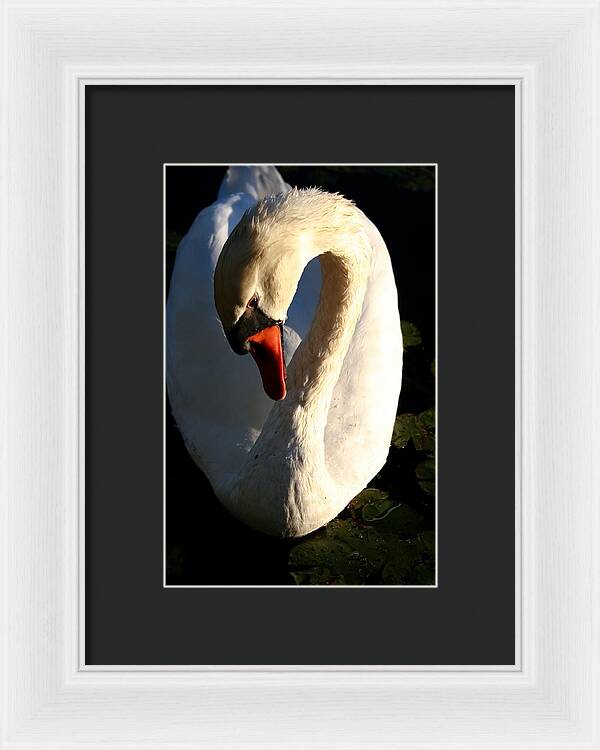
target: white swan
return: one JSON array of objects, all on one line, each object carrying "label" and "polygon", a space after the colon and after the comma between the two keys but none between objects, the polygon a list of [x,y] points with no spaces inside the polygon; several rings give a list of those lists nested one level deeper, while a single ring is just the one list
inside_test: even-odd
[{"label": "white swan", "polygon": [[[218,498],[232,514],[256,530],[279,536],[303,536],[333,519],[382,467],[388,454],[401,383],[402,341],[396,289],[389,254],[378,230],[354,204],[341,196],[315,189],[291,190],[274,167],[229,167],[215,203],[201,212],[178,248],[167,304],[166,323],[167,385],[173,414],[191,456],[208,477]],[[235,356],[250,351],[259,366],[264,388],[276,402],[266,396],[251,357]]]}]

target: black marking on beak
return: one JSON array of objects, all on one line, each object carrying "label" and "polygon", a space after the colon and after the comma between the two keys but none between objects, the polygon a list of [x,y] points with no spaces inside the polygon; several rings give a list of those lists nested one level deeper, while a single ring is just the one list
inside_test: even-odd
[{"label": "black marking on beak", "polygon": [[236,354],[243,355],[249,353],[250,349],[248,338],[265,329],[277,325],[280,327],[283,348],[283,322],[274,320],[265,314],[257,307],[247,307],[242,315],[231,329],[225,333],[231,347]]}]

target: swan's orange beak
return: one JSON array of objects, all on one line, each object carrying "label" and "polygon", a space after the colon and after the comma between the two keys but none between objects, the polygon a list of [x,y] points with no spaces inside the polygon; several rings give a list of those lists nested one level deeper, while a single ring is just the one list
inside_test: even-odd
[{"label": "swan's orange beak", "polygon": [[281,325],[273,325],[262,330],[246,339],[250,352],[258,366],[261,376],[264,389],[268,396],[274,400],[282,400],[286,395],[286,373],[283,349]]}]

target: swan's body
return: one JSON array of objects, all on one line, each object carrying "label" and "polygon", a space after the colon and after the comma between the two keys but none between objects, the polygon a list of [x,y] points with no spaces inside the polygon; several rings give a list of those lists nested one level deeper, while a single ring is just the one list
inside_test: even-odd
[{"label": "swan's body", "polygon": [[[350,201],[315,189],[291,191],[273,167],[235,167],[228,170],[215,204],[201,211],[177,251],[167,307],[167,385],[173,414],[194,462],[205,472],[221,502],[237,517],[255,529],[274,535],[302,536],[335,517],[381,468],[387,457],[401,383],[402,346],[396,289],[389,254],[377,229]],[[249,302],[259,305],[259,314],[273,323],[285,320],[283,344],[287,366],[287,396],[275,403],[265,394],[252,359],[234,355],[222,330],[231,337],[244,319],[254,313]]]}]

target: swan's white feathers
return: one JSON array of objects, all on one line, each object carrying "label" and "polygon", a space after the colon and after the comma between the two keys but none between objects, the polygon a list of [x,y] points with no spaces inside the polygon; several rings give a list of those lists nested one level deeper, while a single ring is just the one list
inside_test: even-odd
[{"label": "swan's white feathers", "polygon": [[222,200],[237,193],[247,195],[254,203],[267,195],[285,192],[290,189],[276,169],[270,166],[259,166],[235,165],[229,167],[223,179],[218,193],[217,200]]},{"label": "swan's white feathers", "polygon": [[[228,170],[215,204],[202,211],[179,246],[167,304],[167,382],[173,414],[194,461],[205,471],[221,501],[248,525],[271,534],[300,536],[328,522],[379,472],[387,457],[400,387],[402,363],[402,347],[396,290],[389,255],[379,232],[350,200],[318,189],[290,190],[273,167],[233,167]],[[244,304],[247,292],[258,284],[269,314],[287,316],[284,345],[289,377],[299,372],[305,378],[295,385],[297,397],[274,403],[264,394],[258,373],[250,357],[235,356],[226,342],[213,302],[213,279],[217,263],[227,270],[222,277],[220,312],[226,311],[233,298]],[[360,296],[340,303],[355,313],[348,339],[339,350],[342,332],[333,330],[331,342],[311,329],[321,288],[320,259],[311,256],[328,250],[333,237],[358,257],[357,263],[339,263],[328,283],[350,289],[344,274],[358,274],[362,282]],[[314,398],[310,403],[323,405],[325,411],[301,406],[303,389],[312,387],[302,367],[316,354],[320,360],[312,365],[324,382],[336,378],[326,402]],[[331,344],[344,354],[333,369],[327,367],[327,349]],[[264,282],[270,275],[277,281],[272,289]],[[318,251],[302,244],[324,244]],[[233,281],[234,291],[227,289],[227,280]],[[321,297],[321,314],[328,302]],[[312,338],[312,351],[306,351]]]}]

